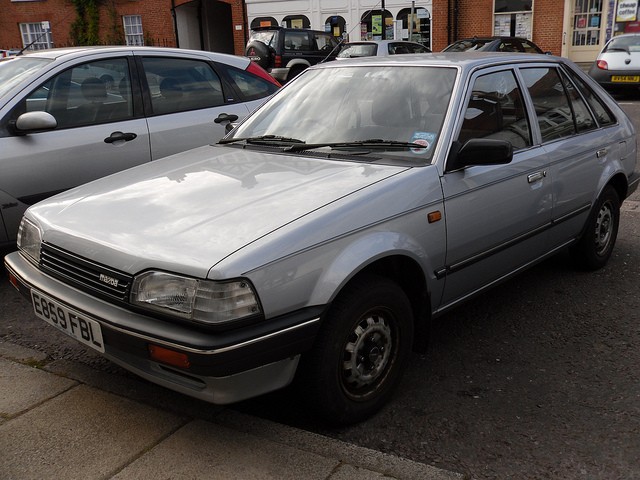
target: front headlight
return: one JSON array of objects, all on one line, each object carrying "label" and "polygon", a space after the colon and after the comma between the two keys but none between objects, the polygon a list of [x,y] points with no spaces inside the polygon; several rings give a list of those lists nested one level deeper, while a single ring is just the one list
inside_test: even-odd
[{"label": "front headlight", "polygon": [[132,303],[147,308],[209,325],[216,325],[231,321],[253,316],[261,312],[257,297],[250,283],[246,280],[239,280],[227,282],[220,282],[205,280],[200,280],[157,271],[149,271],[136,276],[133,282],[130,299]]},{"label": "front headlight", "polygon": [[40,261],[40,252],[42,240],[42,233],[39,227],[34,223],[23,217],[18,231],[17,240],[17,245],[21,252],[25,254],[38,265]]}]

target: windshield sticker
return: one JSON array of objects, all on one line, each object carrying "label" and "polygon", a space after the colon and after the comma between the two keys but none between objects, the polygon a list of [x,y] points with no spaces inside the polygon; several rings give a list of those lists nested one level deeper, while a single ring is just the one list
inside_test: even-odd
[{"label": "windshield sticker", "polygon": [[412,148],[411,151],[415,154],[422,154],[427,153],[430,149],[436,138],[436,133],[415,132],[412,139],[411,138],[411,143],[414,143],[425,146],[427,148]]}]

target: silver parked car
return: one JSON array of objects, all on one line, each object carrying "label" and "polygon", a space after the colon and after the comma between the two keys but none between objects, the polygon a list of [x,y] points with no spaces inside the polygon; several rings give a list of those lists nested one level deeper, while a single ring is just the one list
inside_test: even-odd
[{"label": "silver parked car", "polygon": [[589,70],[589,75],[595,79],[600,85],[607,89],[612,91],[637,90],[640,85],[640,34],[625,34],[613,37],[610,41],[606,43],[596,60],[591,66]]},{"label": "silver parked car", "polygon": [[345,43],[342,47],[336,58],[337,59],[355,58],[369,56],[385,56],[398,54],[429,53],[432,51],[421,44],[415,42],[396,40],[372,40],[368,41],[361,41]]},{"label": "silver parked car", "polygon": [[309,68],[265,103],[218,143],[166,158],[77,188],[31,207],[22,220],[17,251],[5,257],[11,281],[32,302],[35,315],[124,367],[156,383],[214,403],[234,402],[286,386],[296,375],[313,411],[335,422],[356,422],[374,413],[391,398],[412,351],[426,346],[431,319],[568,247],[577,264],[592,270],[606,265],[616,242],[621,202],[637,188],[635,131],[620,107],[568,59],[522,54],[442,54],[347,60]]},{"label": "silver parked car", "polygon": [[280,86],[269,74],[246,58],[201,51],[144,47],[80,47],[78,48],[44,50],[0,61],[0,245],[15,242],[20,219],[28,206],[56,193],[100,177],[171,154],[215,142],[225,135],[225,124],[247,115]]}]

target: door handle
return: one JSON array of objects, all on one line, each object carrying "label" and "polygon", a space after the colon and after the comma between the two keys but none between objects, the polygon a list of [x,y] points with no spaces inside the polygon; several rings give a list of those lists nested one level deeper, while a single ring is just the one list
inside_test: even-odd
[{"label": "door handle", "polygon": [[232,114],[221,113],[218,117],[214,119],[214,123],[220,124],[224,122],[233,122],[239,119],[238,115]]},{"label": "door handle", "polygon": [[113,132],[109,137],[104,139],[104,143],[111,144],[119,140],[129,141],[133,140],[137,138],[137,134],[131,132],[127,133],[120,132],[120,131]]},{"label": "door handle", "polygon": [[546,177],[547,173],[546,171],[541,171],[543,172],[538,172],[528,175],[527,180],[528,178],[528,183],[534,183],[537,181],[541,180]]},{"label": "door handle", "polygon": [[601,158],[607,154],[607,150],[605,149],[601,149],[596,152],[596,156],[597,158]]}]

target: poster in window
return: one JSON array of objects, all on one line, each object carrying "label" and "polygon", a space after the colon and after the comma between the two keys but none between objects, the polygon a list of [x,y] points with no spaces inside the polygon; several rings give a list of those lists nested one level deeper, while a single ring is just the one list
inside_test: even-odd
[{"label": "poster in window", "polygon": [[382,16],[380,15],[373,15],[372,18],[372,31],[373,35],[381,35],[382,33]]},{"label": "poster in window", "polygon": [[616,19],[616,22],[624,22],[635,21],[637,17],[638,0],[620,0],[618,4]]}]

